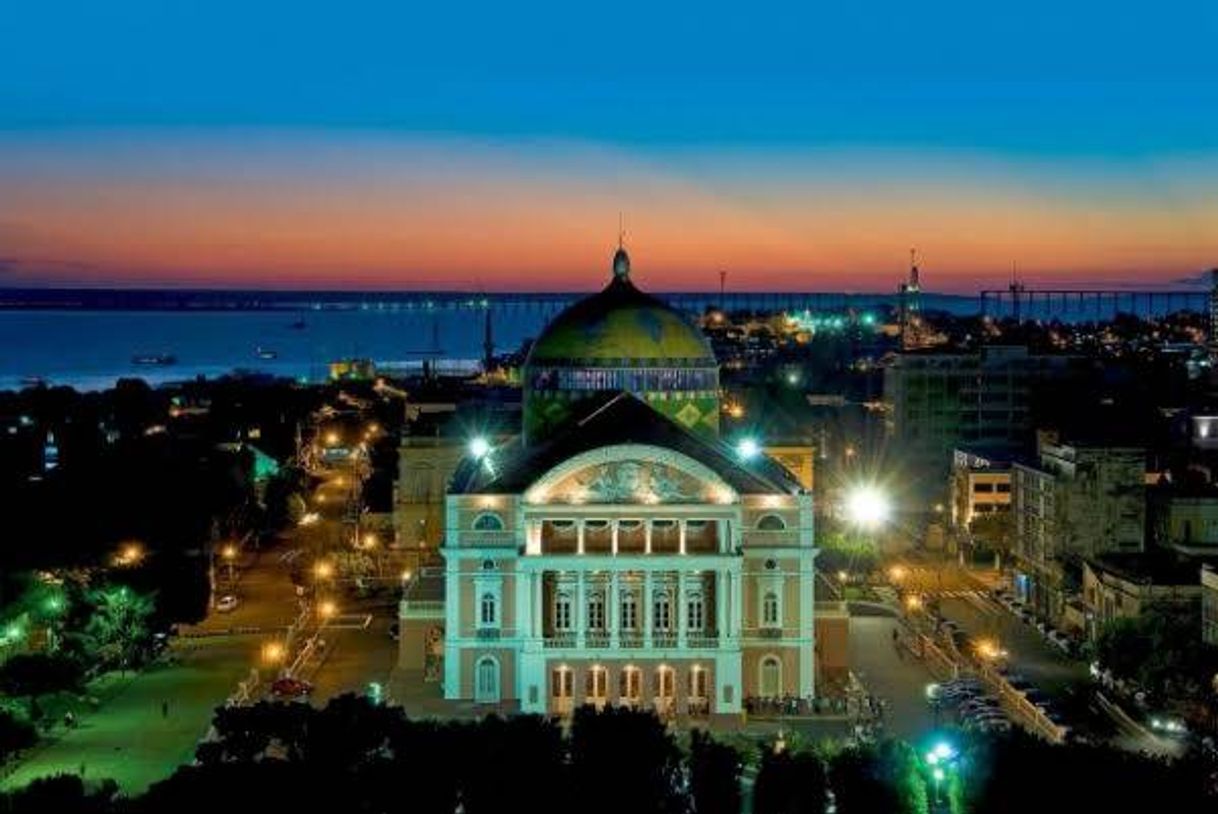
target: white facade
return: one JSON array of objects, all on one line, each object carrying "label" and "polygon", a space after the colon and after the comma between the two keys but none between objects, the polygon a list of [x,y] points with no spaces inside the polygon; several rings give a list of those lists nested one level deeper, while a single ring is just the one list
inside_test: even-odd
[{"label": "white facade", "polygon": [[814,695],[814,545],[812,499],[808,493],[741,494],[704,463],[667,447],[627,443],[590,449],[552,467],[518,493],[450,494],[446,504],[444,688],[445,698],[517,705],[521,711],[562,714],[583,703],[632,705],[669,713],[739,713],[745,696],[810,696]]}]

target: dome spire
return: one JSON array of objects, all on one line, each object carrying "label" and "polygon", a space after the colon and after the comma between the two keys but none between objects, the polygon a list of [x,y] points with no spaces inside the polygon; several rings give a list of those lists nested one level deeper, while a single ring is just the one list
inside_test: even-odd
[{"label": "dome spire", "polygon": [[629,257],[624,247],[624,237],[625,233],[622,221],[622,214],[619,212],[618,246],[613,258],[612,268],[614,280],[629,280],[630,270],[630,262]]}]

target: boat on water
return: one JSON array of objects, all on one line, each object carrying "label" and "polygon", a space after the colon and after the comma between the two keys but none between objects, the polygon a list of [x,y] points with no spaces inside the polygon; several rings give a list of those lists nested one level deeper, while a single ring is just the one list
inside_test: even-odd
[{"label": "boat on water", "polygon": [[278,353],[276,350],[259,347],[255,350],[257,358],[265,360],[273,360],[278,358]]},{"label": "boat on water", "polygon": [[139,354],[135,355],[131,358],[132,364],[143,366],[167,366],[176,364],[177,360],[173,354],[165,353],[155,353],[153,354]]},{"label": "boat on water", "polygon": [[299,319],[289,324],[289,328],[293,330],[303,330],[307,328],[307,323],[303,319]]}]

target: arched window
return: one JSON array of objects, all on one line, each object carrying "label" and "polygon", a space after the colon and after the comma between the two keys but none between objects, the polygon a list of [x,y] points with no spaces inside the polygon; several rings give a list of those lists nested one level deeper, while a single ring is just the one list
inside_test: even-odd
[{"label": "arched window", "polygon": [[592,666],[586,674],[585,683],[585,692],[587,700],[594,703],[603,702],[607,696],[607,687],[608,673],[606,668],[601,666]]},{"label": "arched window", "polygon": [[765,514],[759,518],[756,524],[757,529],[763,531],[781,531],[786,529],[786,522],[782,517],[776,514]]},{"label": "arched window", "polygon": [[636,631],[638,628],[638,600],[634,591],[627,590],[623,592],[621,596],[621,606],[620,610],[621,614],[620,623],[621,629],[627,631]]},{"label": "arched window", "polygon": [[605,608],[605,597],[603,592],[599,590],[594,590],[589,594],[587,612],[587,627],[591,630],[595,630],[599,631],[606,629]]},{"label": "arched window", "polygon": [[553,626],[556,631],[564,632],[571,630],[572,620],[572,611],[570,594],[564,591],[560,591],[556,596],[554,606]]},{"label": "arched window", "polygon": [[778,594],[774,591],[768,591],[764,594],[762,608],[762,625],[765,627],[776,627],[780,625],[780,608]]},{"label": "arched window", "polygon": [[705,626],[705,604],[703,594],[699,591],[694,591],[689,594],[687,604],[687,626],[689,631],[694,632],[701,632]]},{"label": "arched window", "polygon": [[472,530],[481,531],[502,531],[505,527],[502,519],[498,514],[491,512],[485,512],[476,516],[473,522]]},{"label": "arched window", "polygon": [[493,627],[497,625],[497,601],[496,596],[492,593],[488,592],[481,595],[480,604],[480,625],[484,627]]},{"label": "arched window", "polygon": [[777,657],[772,655],[766,655],[759,664],[759,696],[766,698],[773,698],[782,695],[782,668],[781,663]]},{"label": "arched window", "polygon": [[655,591],[653,599],[653,630],[665,632],[672,630],[672,603],[670,594],[665,588]]},{"label": "arched window", "polygon": [[689,674],[689,695],[691,699],[704,700],[707,698],[708,675],[706,669],[699,665],[694,665]]},{"label": "arched window", "polygon": [[476,663],[475,678],[475,701],[479,703],[497,703],[500,699],[500,669],[498,661],[492,656],[484,656]]},{"label": "arched window", "polygon": [[641,696],[641,672],[638,667],[628,666],[622,670],[620,677],[620,695],[623,700],[629,702],[637,702]]}]

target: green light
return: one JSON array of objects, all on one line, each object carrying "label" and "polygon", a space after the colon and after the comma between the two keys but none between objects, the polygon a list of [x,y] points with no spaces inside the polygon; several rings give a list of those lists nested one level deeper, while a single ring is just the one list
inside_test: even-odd
[{"label": "green light", "polygon": [[933,771],[933,776],[936,781],[941,781],[944,779],[945,775],[944,771],[940,768],[935,768]]},{"label": "green light", "polygon": [[47,598],[44,604],[46,610],[52,613],[56,613],[63,609],[64,605],[64,600],[58,596],[52,596]]},{"label": "green light", "polygon": [[379,706],[383,703],[383,687],[381,683],[373,681],[375,682],[369,682],[368,687],[367,694],[372,703]]}]

